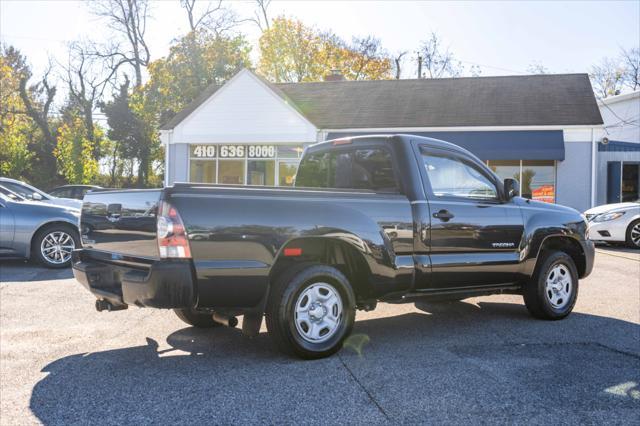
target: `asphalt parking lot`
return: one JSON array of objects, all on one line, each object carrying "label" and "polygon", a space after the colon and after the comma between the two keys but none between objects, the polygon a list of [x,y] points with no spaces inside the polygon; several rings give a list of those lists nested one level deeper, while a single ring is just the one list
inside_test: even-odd
[{"label": "asphalt parking lot", "polygon": [[519,296],[492,296],[443,305],[381,305],[375,312],[359,312],[353,336],[337,357],[305,362],[283,356],[274,350],[265,330],[255,339],[244,338],[238,329],[199,330],[185,326],[171,311],[136,309],[111,313],[96,313],[92,296],[73,280],[70,271],[51,271],[18,261],[0,263],[0,424],[170,424],[293,423],[297,424],[493,423],[577,424],[581,423],[640,424],[640,255],[626,250],[599,248],[593,275],[581,282],[578,302],[573,314],[564,321],[546,322],[530,318]]}]

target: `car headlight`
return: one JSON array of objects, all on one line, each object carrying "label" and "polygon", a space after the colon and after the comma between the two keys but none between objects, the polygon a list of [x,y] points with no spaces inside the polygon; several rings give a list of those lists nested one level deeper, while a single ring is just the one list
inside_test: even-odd
[{"label": "car headlight", "polygon": [[624,215],[625,212],[610,212],[612,213],[607,213],[601,214],[597,216],[593,219],[593,222],[602,222],[614,220]]}]

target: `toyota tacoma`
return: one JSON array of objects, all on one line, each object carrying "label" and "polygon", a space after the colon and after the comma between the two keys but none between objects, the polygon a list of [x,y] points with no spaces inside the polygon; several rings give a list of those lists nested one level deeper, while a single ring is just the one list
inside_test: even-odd
[{"label": "toyota tacoma", "polygon": [[161,190],[95,190],[85,195],[81,218],[83,248],[73,252],[73,275],[97,298],[96,309],[114,311],[131,306],[172,309],[181,320],[195,327],[236,326],[238,316],[243,316],[242,333],[256,336],[265,318],[268,332],[280,350],[305,358],[321,358],[337,352],[353,328],[356,310],[373,310],[379,302],[400,303],[455,300],[491,294],[521,294],[530,313],[537,318],[556,321],[569,315],[576,303],[579,281],[593,270],[594,244],[586,238],[587,224],[583,216],[571,208],[519,198],[515,179],[500,180],[485,164],[468,151],[447,142],[409,135],[349,137],[320,143],[306,148],[292,188],[179,183]]}]

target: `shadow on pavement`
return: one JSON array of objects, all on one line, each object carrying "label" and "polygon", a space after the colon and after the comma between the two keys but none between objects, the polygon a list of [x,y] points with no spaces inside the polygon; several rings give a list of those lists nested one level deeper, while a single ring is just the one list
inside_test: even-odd
[{"label": "shadow on pavement", "polygon": [[72,268],[55,269],[45,268],[33,260],[11,259],[0,260],[0,282],[4,283],[9,282],[23,282],[42,281],[64,279],[68,279],[73,277]]},{"label": "shadow on pavement", "polygon": [[238,329],[222,328],[210,330],[183,328],[166,337],[169,348],[160,350],[157,342],[148,338],[145,345],[63,357],[44,367],[45,376],[33,389],[29,407],[43,424],[96,423],[217,423],[296,423],[333,424],[337,423],[458,422],[477,420],[511,422],[598,422],[598,414],[611,421],[637,418],[640,401],[640,360],[638,344],[640,325],[614,319],[577,313],[563,321],[547,322],[531,319],[521,305],[502,303],[482,303],[478,305],[460,302],[447,305],[420,305],[428,313],[411,313],[392,317],[357,321],[353,338],[361,343],[361,355],[347,348],[334,357],[316,361],[300,361],[275,352],[265,332],[252,340],[242,336]]}]

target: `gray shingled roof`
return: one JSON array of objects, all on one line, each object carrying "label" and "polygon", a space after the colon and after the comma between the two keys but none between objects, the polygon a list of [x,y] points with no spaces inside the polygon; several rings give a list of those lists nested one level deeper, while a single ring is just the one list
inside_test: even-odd
[{"label": "gray shingled roof", "polygon": [[[589,79],[587,74],[550,74],[546,75],[482,77],[462,78],[331,82],[268,84],[281,96],[286,96],[308,120],[320,129],[435,127],[487,126],[529,126],[598,125],[603,123]],[[172,129],[218,89],[211,86],[195,101],[164,125],[161,129]]]}]

